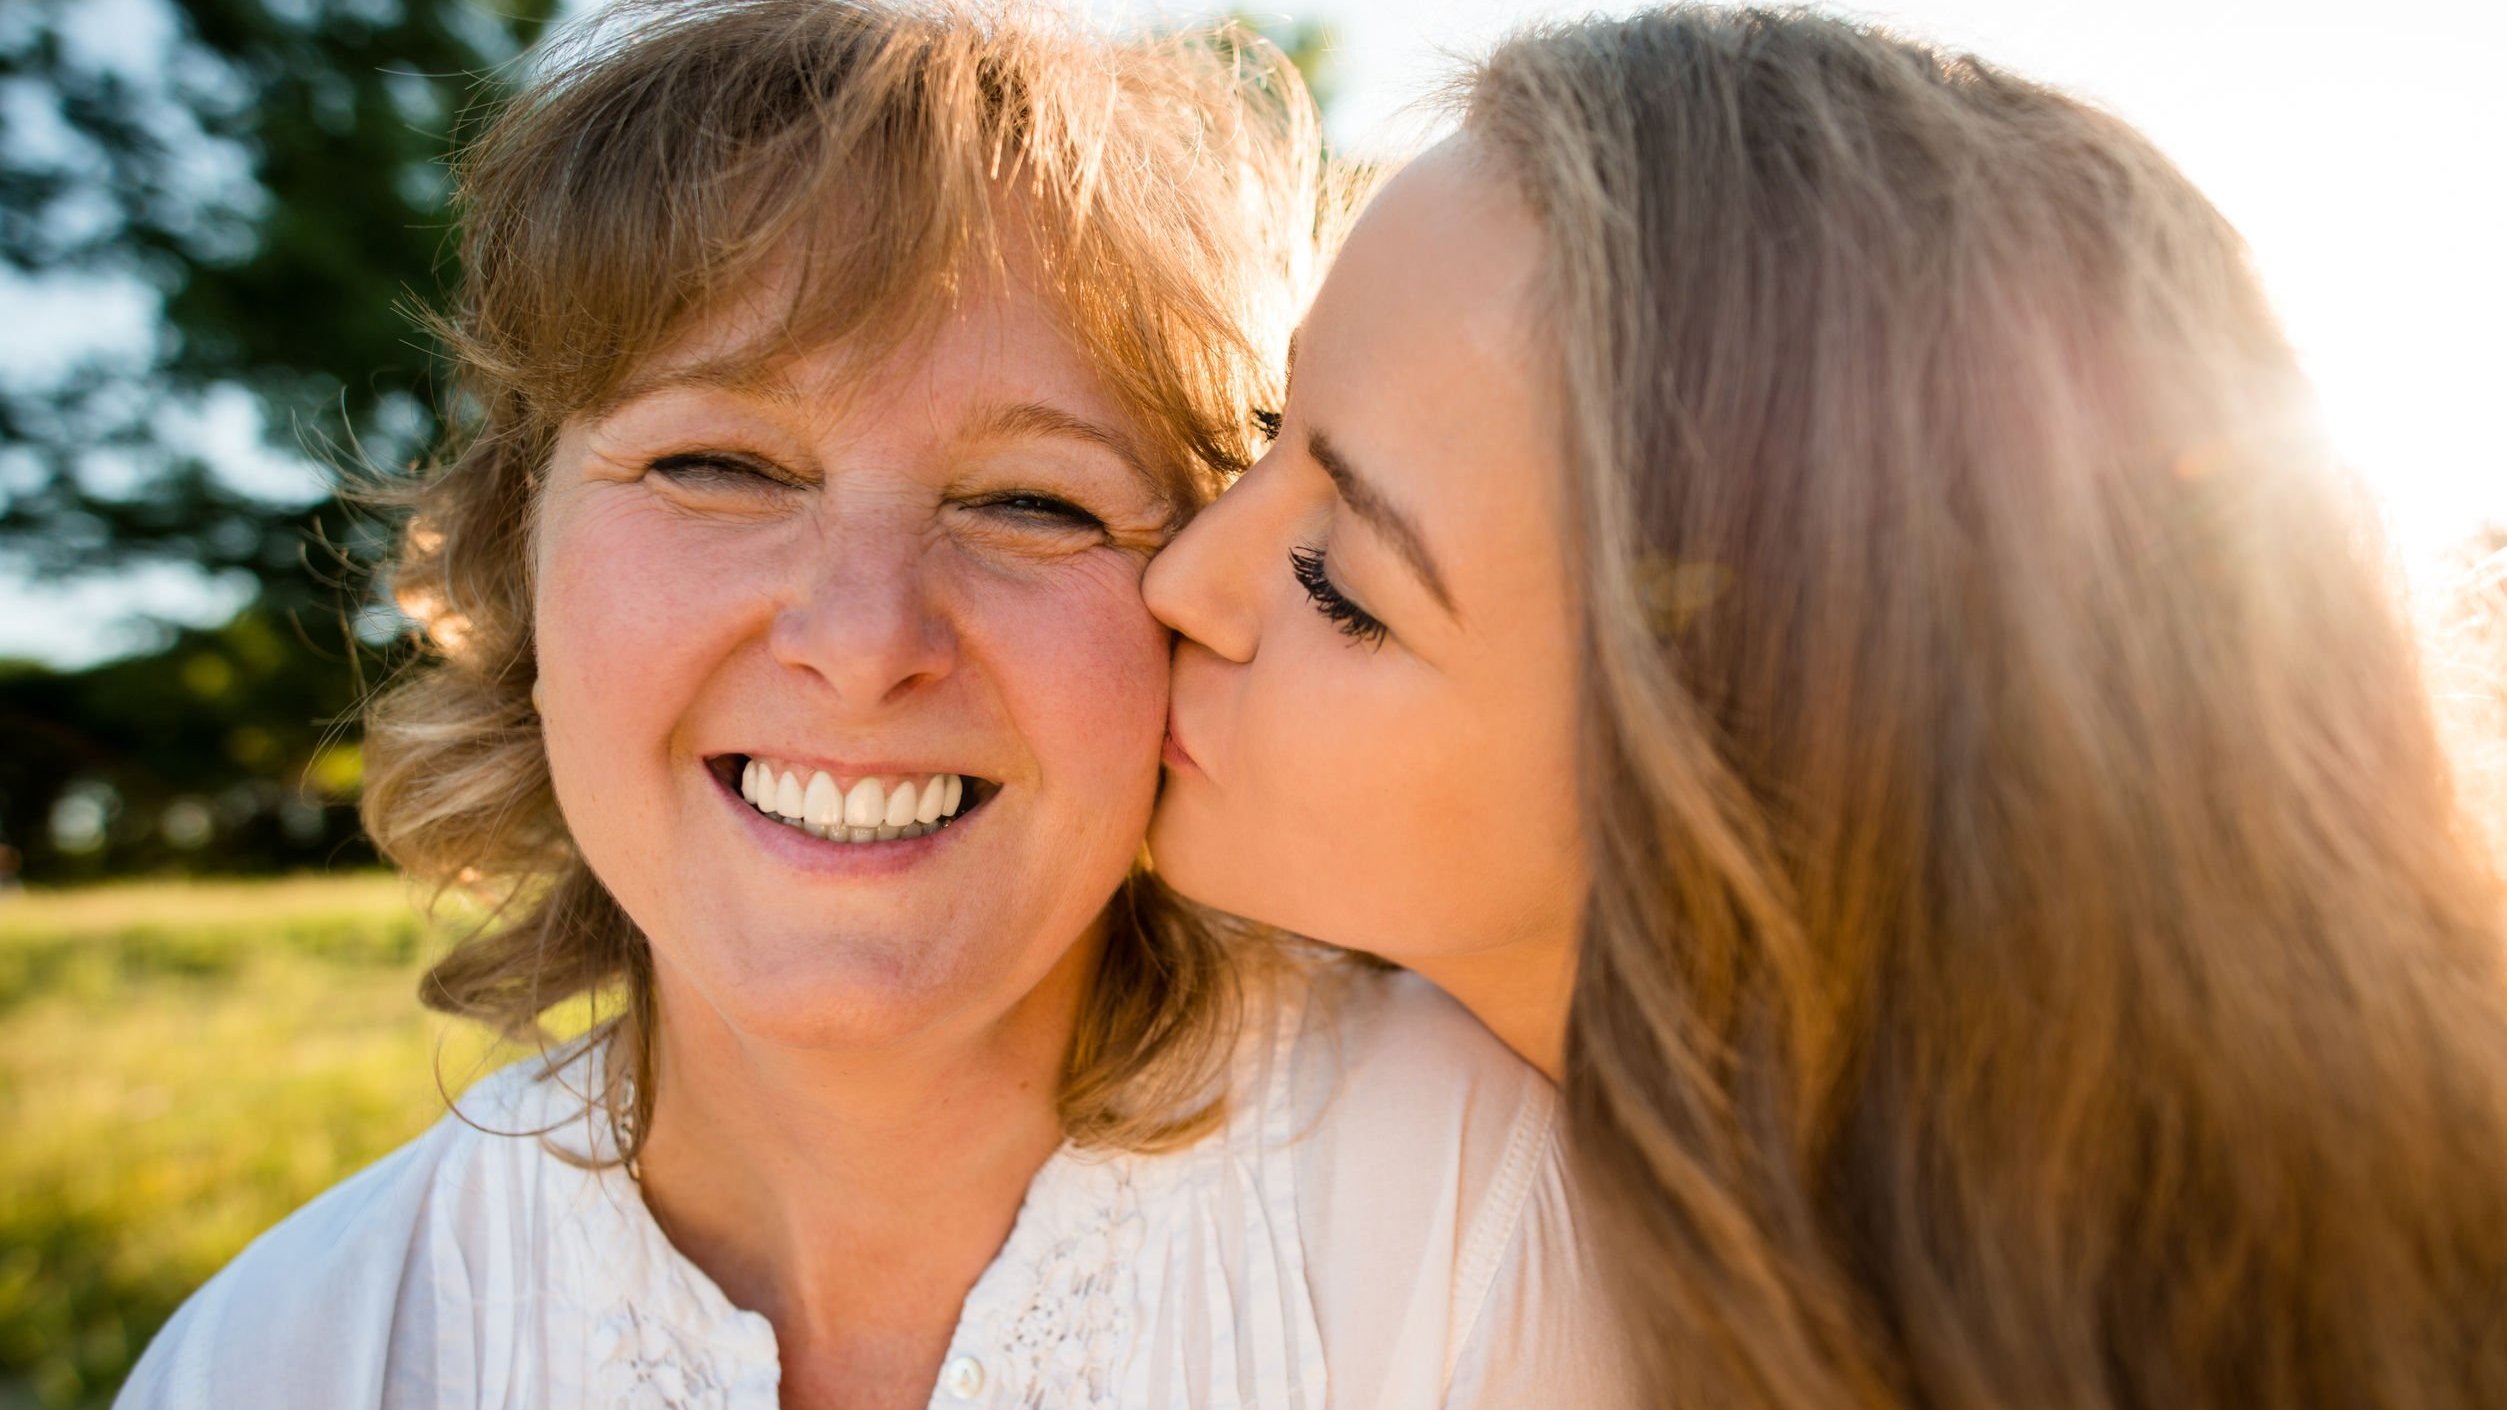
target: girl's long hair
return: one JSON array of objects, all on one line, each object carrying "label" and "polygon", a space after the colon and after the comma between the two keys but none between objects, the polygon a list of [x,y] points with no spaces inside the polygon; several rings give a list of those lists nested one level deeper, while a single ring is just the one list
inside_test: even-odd
[{"label": "girl's long hair", "polygon": [[1564,1078],[1579,1186],[1648,1405],[1702,1407],[2507,1406],[2507,1047],[2497,878],[2468,838],[2375,533],[2311,425],[2307,390],[2232,229],[2146,141],[2109,115],[1981,64],[1816,15],[1681,8],[1525,35],[1471,81],[1465,128],[1515,175],[1543,221],[1584,578],[1584,772],[1596,865]]}]

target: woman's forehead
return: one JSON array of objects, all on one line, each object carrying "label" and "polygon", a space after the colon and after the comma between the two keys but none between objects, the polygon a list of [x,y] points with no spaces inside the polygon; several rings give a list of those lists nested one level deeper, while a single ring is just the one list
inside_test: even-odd
[{"label": "woman's forehead", "polygon": [[1162,282],[1143,269],[1120,301],[1107,298],[1125,272],[1108,249],[1078,250],[1074,234],[1036,199],[1000,191],[951,256],[873,274],[844,266],[843,218],[795,232],[784,248],[758,261],[755,275],[716,297],[646,324],[645,353],[622,352],[606,383],[553,402],[561,423],[605,419],[629,403],[666,391],[701,390],[794,418],[839,419],[856,414],[864,398],[895,394],[917,374],[942,374],[966,413],[1033,430],[1052,418],[998,414],[1027,405],[1100,429],[1159,498],[1181,507],[1205,500],[1243,450],[1232,443],[1245,391],[1212,378],[1244,352],[1228,327],[1192,327],[1197,307],[1178,307],[1176,319],[1141,319],[1138,307]]},{"label": "woman's forehead", "polygon": [[755,288],[694,319],[658,352],[632,366],[592,413],[667,393],[697,393],[728,397],[798,414],[842,414],[860,397],[913,391],[958,402],[1014,400],[1062,404],[1101,421],[1123,418],[1112,389],[1120,370],[1100,366],[1071,330],[1065,312],[1022,279],[998,278],[969,283],[946,298],[890,310],[821,310],[808,308],[791,289]]}]

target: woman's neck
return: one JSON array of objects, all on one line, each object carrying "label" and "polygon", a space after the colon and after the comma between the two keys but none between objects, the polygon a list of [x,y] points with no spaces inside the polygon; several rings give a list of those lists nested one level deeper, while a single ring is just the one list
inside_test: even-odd
[{"label": "woman's neck", "polygon": [[1576,967],[1576,938],[1571,933],[1527,938],[1485,951],[1417,958],[1410,966],[1468,1009],[1495,1036],[1556,1084],[1563,1071],[1565,1037]]},{"label": "woman's neck", "polygon": [[638,1164],[645,1200],[675,1246],[716,1282],[735,1305],[764,1314],[777,1330],[788,1405],[924,1405],[964,1297],[1006,1238],[1031,1179],[1062,1141],[1056,1103],[1059,1079],[1098,947],[1082,943],[1009,1012],[983,1027],[865,1048],[797,1048],[753,1039],[666,975],[658,976],[654,1109]]}]

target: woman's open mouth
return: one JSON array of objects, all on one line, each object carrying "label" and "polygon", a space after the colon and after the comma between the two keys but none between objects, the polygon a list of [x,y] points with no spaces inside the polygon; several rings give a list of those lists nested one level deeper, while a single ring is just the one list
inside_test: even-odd
[{"label": "woman's open mouth", "polygon": [[717,757],[710,764],[718,779],[765,817],[823,840],[850,845],[918,839],[956,824],[999,792],[998,783],[948,772],[841,777],[803,765],[754,756],[731,754]]}]

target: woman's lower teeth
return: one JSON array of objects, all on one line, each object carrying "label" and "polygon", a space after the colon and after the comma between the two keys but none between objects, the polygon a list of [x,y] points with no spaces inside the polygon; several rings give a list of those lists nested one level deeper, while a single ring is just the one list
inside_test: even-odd
[{"label": "woman's lower teeth", "polygon": [[774,813],[764,813],[771,820],[823,839],[848,844],[918,838],[940,830],[947,825],[947,820],[928,824],[917,823],[901,827],[849,827],[842,825],[822,826],[784,817]]}]

